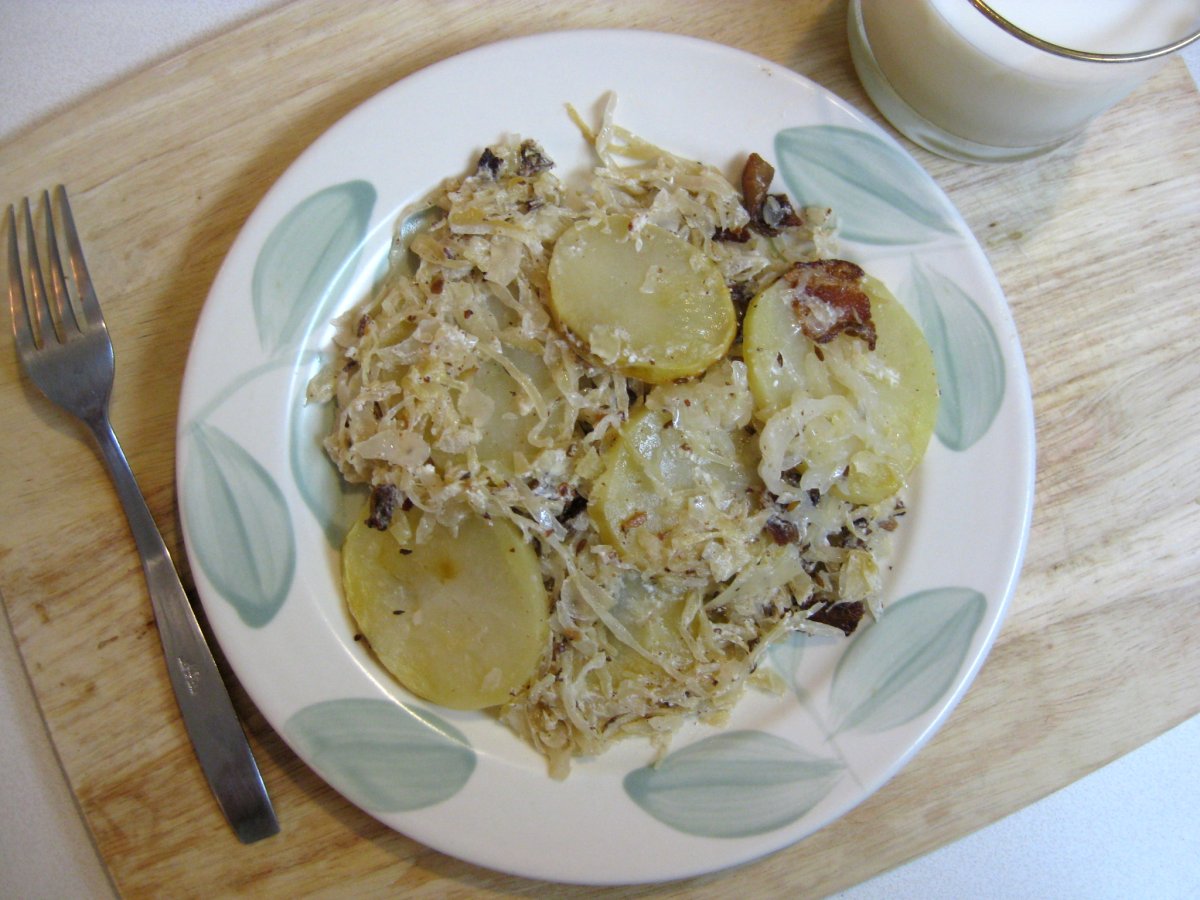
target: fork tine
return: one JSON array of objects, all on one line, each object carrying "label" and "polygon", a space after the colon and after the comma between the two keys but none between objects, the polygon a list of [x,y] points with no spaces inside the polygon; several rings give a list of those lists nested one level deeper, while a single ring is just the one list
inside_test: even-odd
[{"label": "fork tine", "polygon": [[49,306],[33,226],[33,218],[27,196],[23,201],[23,210],[25,222],[27,275],[30,292],[28,308],[30,317],[34,325],[37,346],[45,346],[47,341],[53,339],[61,341],[62,335]]},{"label": "fork tine", "polygon": [[9,307],[14,337],[19,353],[24,354],[31,351],[36,347],[28,309],[18,247],[16,216],[12,204],[7,207],[7,222],[8,238],[7,257]]},{"label": "fork tine", "polygon": [[72,214],[65,187],[60,184],[54,187],[54,195],[62,214],[62,229],[81,308],[86,322],[92,328],[104,327],[104,318],[94,290],[86,264],[81,243]]},{"label": "fork tine", "polygon": [[48,271],[52,314],[57,313],[57,323],[65,340],[70,330],[81,331],[67,287],[62,261],[59,251],[49,193],[43,190],[42,205],[45,215],[46,241],[46,252],[48,259]]}]

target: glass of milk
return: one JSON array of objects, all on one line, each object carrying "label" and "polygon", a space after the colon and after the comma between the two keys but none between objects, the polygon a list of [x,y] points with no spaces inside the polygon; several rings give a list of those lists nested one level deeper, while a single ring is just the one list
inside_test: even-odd
[{"label": "glass of milk", "polygon": [[896,128],[917,143],[943,156],[971,162],[1018,160],[1051,151],[1081,132],[1096,115],[1118,102],[1161,66],[1169,54],[1200,36],[1200,0],[953,0],[850,0],[848,28],[852,60],[871,101]]}]

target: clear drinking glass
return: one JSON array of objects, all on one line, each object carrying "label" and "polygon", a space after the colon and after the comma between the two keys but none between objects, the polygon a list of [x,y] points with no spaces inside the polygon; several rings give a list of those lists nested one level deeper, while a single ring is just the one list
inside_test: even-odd
[{"label": "clear drinking glass", "polygon": [[847,28],[853,62],[871,101],[898,130],[923,147],[949,158],[973,162],[1019,160],[1051,151],[1081,132],[1094,117],[1120,100],[1156,71],[1170,54],[1200,37],[1200,0],[967,0],[850,0]]}]

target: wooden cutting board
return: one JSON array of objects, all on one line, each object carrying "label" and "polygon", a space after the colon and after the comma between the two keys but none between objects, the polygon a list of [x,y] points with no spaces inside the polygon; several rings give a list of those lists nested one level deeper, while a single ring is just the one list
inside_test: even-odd
[{"label": "wooden cutting board", "polygon": [[[1088,773],[1200,711],[1200,464],[1200,364],[1197,360],[1196,247],[1200,229],[1200,94],[1177,60],[1063,151],[1042,160],[997,167],[965,167],[913,150],[954,201],[982,242],[1008,295],[1027,354],[1039,430],[1037,504],[1025,569],[1010,616],[983,672],[945,727],[900,775],[852,813],[798,845],[738,870],[680,884],[612,890],[613,895],[790,896],[833,892],[971,832]],[[669,2],[327,2],[300,0],[120,83],[0,145],[0,197],[5,203],[58,181],[68,184],[119,359],[113,422],[176,559],[182,560],[173,479],[175,412],[189,339],[219,264],[255,203],[302,149],[359,102],[426,64],[495,39],[561,28],[627,27],[684,33],[740,47],[795,69],[874,115],[848,62],[844,2],[673,0]],[[137,558],[114,494],[79,430],[20,377],[13,354],[0,351],[0,445],[5,471],[0,494],[0,589],[45,717],[87,824],[120,892],[129,896],[350,894],[440,896],[585,893],[504,876],[449,858],[388,830],[338,797],[290,752],[235,685],[235,693],[283,825],[281,835],[247,848],[235,842],[199,773],[171,696]]]}]

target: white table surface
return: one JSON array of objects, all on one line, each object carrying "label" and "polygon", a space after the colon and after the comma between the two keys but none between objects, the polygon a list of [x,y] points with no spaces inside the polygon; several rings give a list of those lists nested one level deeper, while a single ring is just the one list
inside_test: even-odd
[{"label": "white table surface", "polygon": [[[1061,791],[989,827],[836,896],[846,900],[968,898],[1200,898],[1200,716]],[[230,27],[280,0],[0,0],[0,139],[135,70]],[[88,835],[49,740],[6,618],[0,615],[0,898],[104,898],[114,893]],[[1185,52],[1193,73],[1200,82],[1200,45]],[[72,66],[49,66],[69,46]],[[0,198],[1,205],[20,198]]]}]

